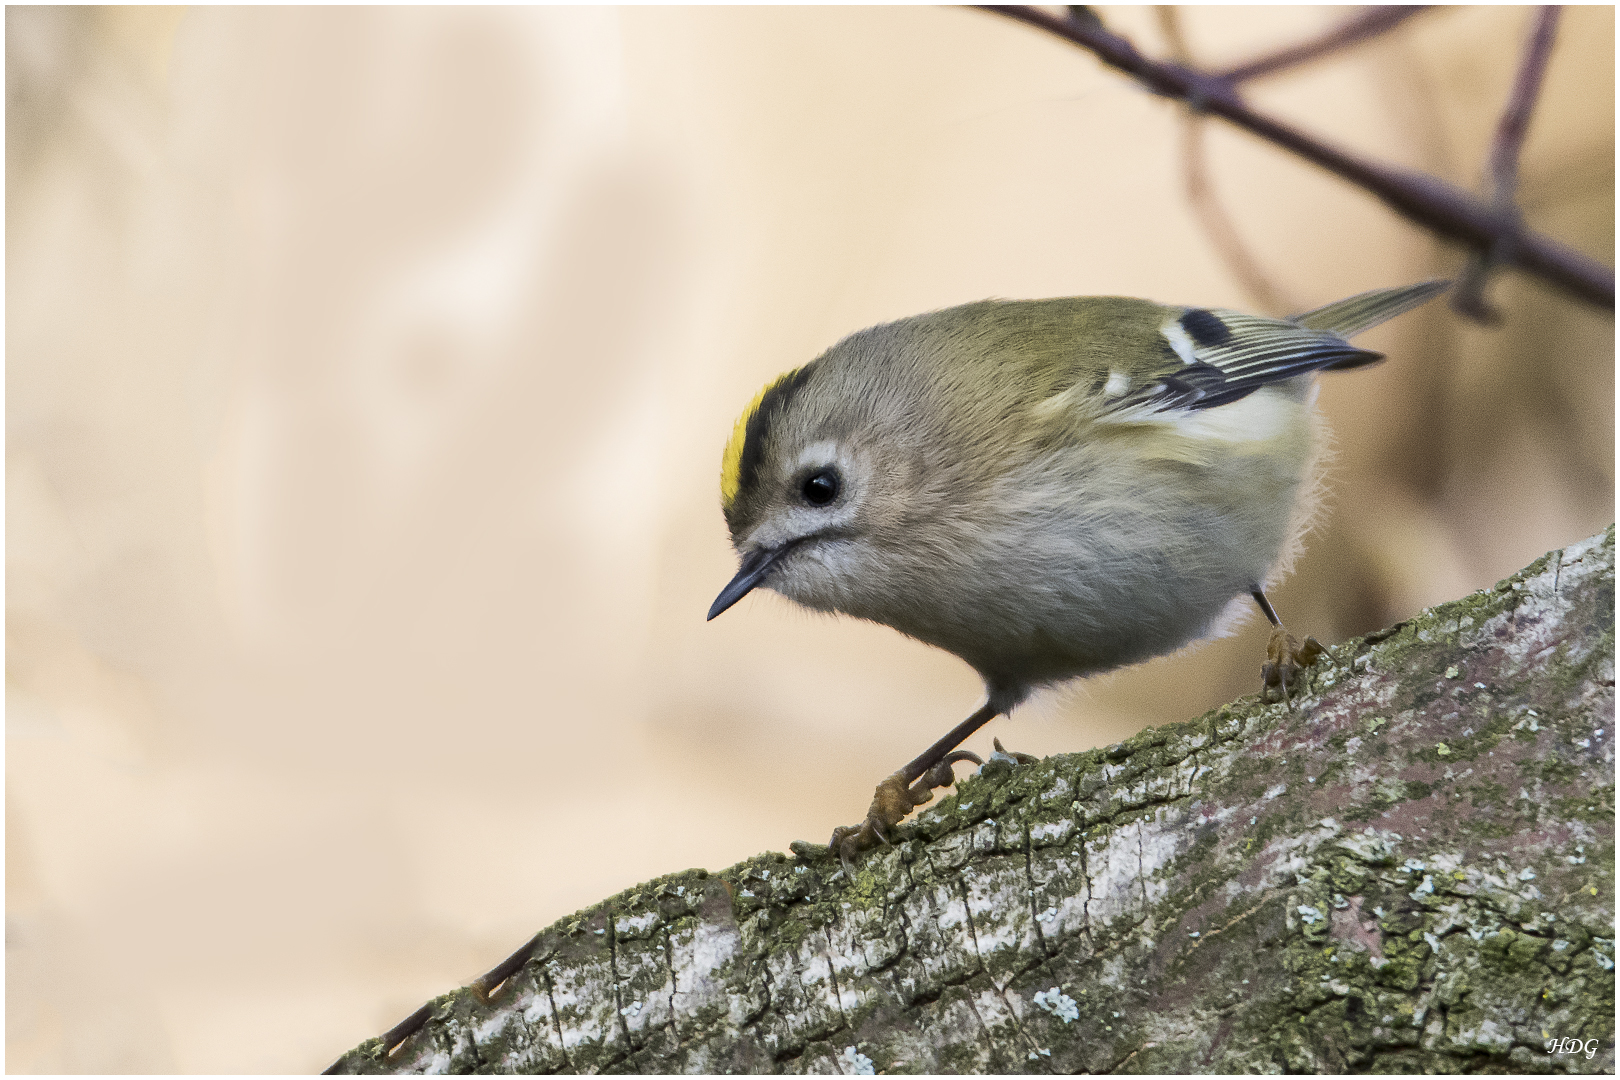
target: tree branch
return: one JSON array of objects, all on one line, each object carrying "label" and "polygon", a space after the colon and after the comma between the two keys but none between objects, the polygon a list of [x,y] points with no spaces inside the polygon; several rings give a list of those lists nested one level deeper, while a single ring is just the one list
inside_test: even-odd
[{"label": "tree branch", "polygon": [[[1528,130],[1530,115],[1540,92],[1555,37],[1561,7],[1545,6],[1536,9],[1532,28],[1508,102],[1499,121],[1488,164],[1492,201],[1501,215],[1520,216],[1516,203],[1519,158]],[[1476,251],[1453,297],[1454,307],[1487,322],[1500,322],[1500,316],[1485,298],[1484,291],[1491,270],[1503,255],[1496,247],[1482,253]]]},{"label": "tree branch", "polygon": [[1498,203],[1511,203],[1516,192],[1519,155],[1527,133],[1530,116],[1542,86],[1555,37],[1561,6],[1537,7],[1533,29],[1527,44],[1509,101],[1500,120],[1490,159],[1490,173],[1494,186],[1494,197]]},{"label": "tree branch", "polygon": [[1316,39],[1291,46],[1214,74],[1216,78],[1235,84],[1273,75],[1375,38],[1402,24],[1412,17],[1430,9],[1429,5],[1393,6],[1370,6]]},{"label": "tree branch", "polygon": [[1610,310],[1614,308],[1614,270],[1527,228],[1518,214],[1504,215],[1493,202],[1485,202],[1438,178],[1363,159],[1249,107],[1230,81],[1174,63],[1153,60],[1141,54],[1129,40],[1108,30],[1095,18],[1062,17],[1032,6],[984,7],[981,9],[1025,23],[1091,51],[1106,64],[1131,75],[1150,90],[1212,114],[1320,166],[1378,197],[1402,216],[1477,253],[1499,252],[1499,261],[1536,276],[1574,296]]},{"label": "tree branch", "polygon": [[[1265,272],[1258,258],[1249,248],[1221,202],[1209,177],[1204,131],[1206,116],[1189,108],[1182,117],[1182,152],[1183,180],[1188,201],[1215,250],[1263,313],[1281,317],[1302,309],[1301,305],[1286,297]],[[1191,50],[1182,31],[1178,7],[1171,5],[1158,5],[1156,11],[1174,61],[1191,66]]]},{"label": "tree branch", "polygon": [[1614,1072],[1614,528],[1548,555],[1507,581],[1330,651],[1299,688],[1292,707],[1244,699],[1188,723],[1147,730],[1123,744],[1020,766],[993,761],[863,859],[852,881],[824,849],[760,856],[714,875],[697,869],[646,883],[554,924],[477,984],[430,1001],[413,1030],[367,1041],[338,1060],[329,1072],[1454,1072]]}]

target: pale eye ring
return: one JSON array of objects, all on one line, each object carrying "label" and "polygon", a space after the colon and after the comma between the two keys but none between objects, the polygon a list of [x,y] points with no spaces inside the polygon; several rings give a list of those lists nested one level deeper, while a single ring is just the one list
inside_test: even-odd
[{"label": "pale eye ring", "polygon": [[828,467],[811,474],[801,484],[800,491],[804,499],[813,506],[826,506],[837,498],[841,490],[841,479],[836,469]]}]

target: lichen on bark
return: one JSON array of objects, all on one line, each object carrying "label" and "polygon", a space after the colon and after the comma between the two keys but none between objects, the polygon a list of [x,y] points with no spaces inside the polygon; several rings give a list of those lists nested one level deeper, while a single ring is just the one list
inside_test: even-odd
[{"label": "lichen on bark", "polygon": [[1543,558],[1505,582],[1330,651],[1287,706],[1248,699],[1103,749],[1014,766],[995,760],[861,861],[852,880],[833,858],[764,854],[716,874],[693,870],[642,884],[541,931],[503,983],[467,987],[428,1003],[425,1022],[390,1052],[380,1037],[359,1045],[332,1072],[885,1072],[1614,1071],[1614,528]]}]

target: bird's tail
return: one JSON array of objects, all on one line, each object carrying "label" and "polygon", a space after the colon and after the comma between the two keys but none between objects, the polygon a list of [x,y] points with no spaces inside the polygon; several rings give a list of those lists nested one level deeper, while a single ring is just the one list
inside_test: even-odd
[{"label": "bird's tail", "polygon": [[1346,339],[1421,305],[1452,286],[1449,280],[1435,280],[1401,287],[1365,292],[1289,318],[1290,321],[1310,329],[1329,332]]}]

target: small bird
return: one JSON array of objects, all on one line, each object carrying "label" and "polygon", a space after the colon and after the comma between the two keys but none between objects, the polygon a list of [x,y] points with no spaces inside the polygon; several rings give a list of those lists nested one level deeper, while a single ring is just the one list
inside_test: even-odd
[{"label": "small bird", "polygon": [[1263,695],[1287,684],[1322,651],[1313,638],[1302,646],[1284,629],[1263,591],[1287,569],[1310,516],[1320,426],[1313,409],[1317,372],[1358,368],[1383,359],[1346,339],[1434,298],[1450,282],[1434,281],[1361,294],[1284,320],[1114,296],[977,302],[886,323],[853,333],[814,360],[767,383],[737,421],[722,458],[721,506],[742,565],[707,613],[711,620],[761,586],[809,608],[871,620],[953,653],[975,668],[986,685],[986,704],[879,787],[864,823],[835,830],[830,844],[846,864],[953,779],[952,764],[978,757],[955,748],[980,726],[1014,708],[1035,689],[1162,655],[1223,628],[1251,596],[1274,627],[1263,672]]}]

